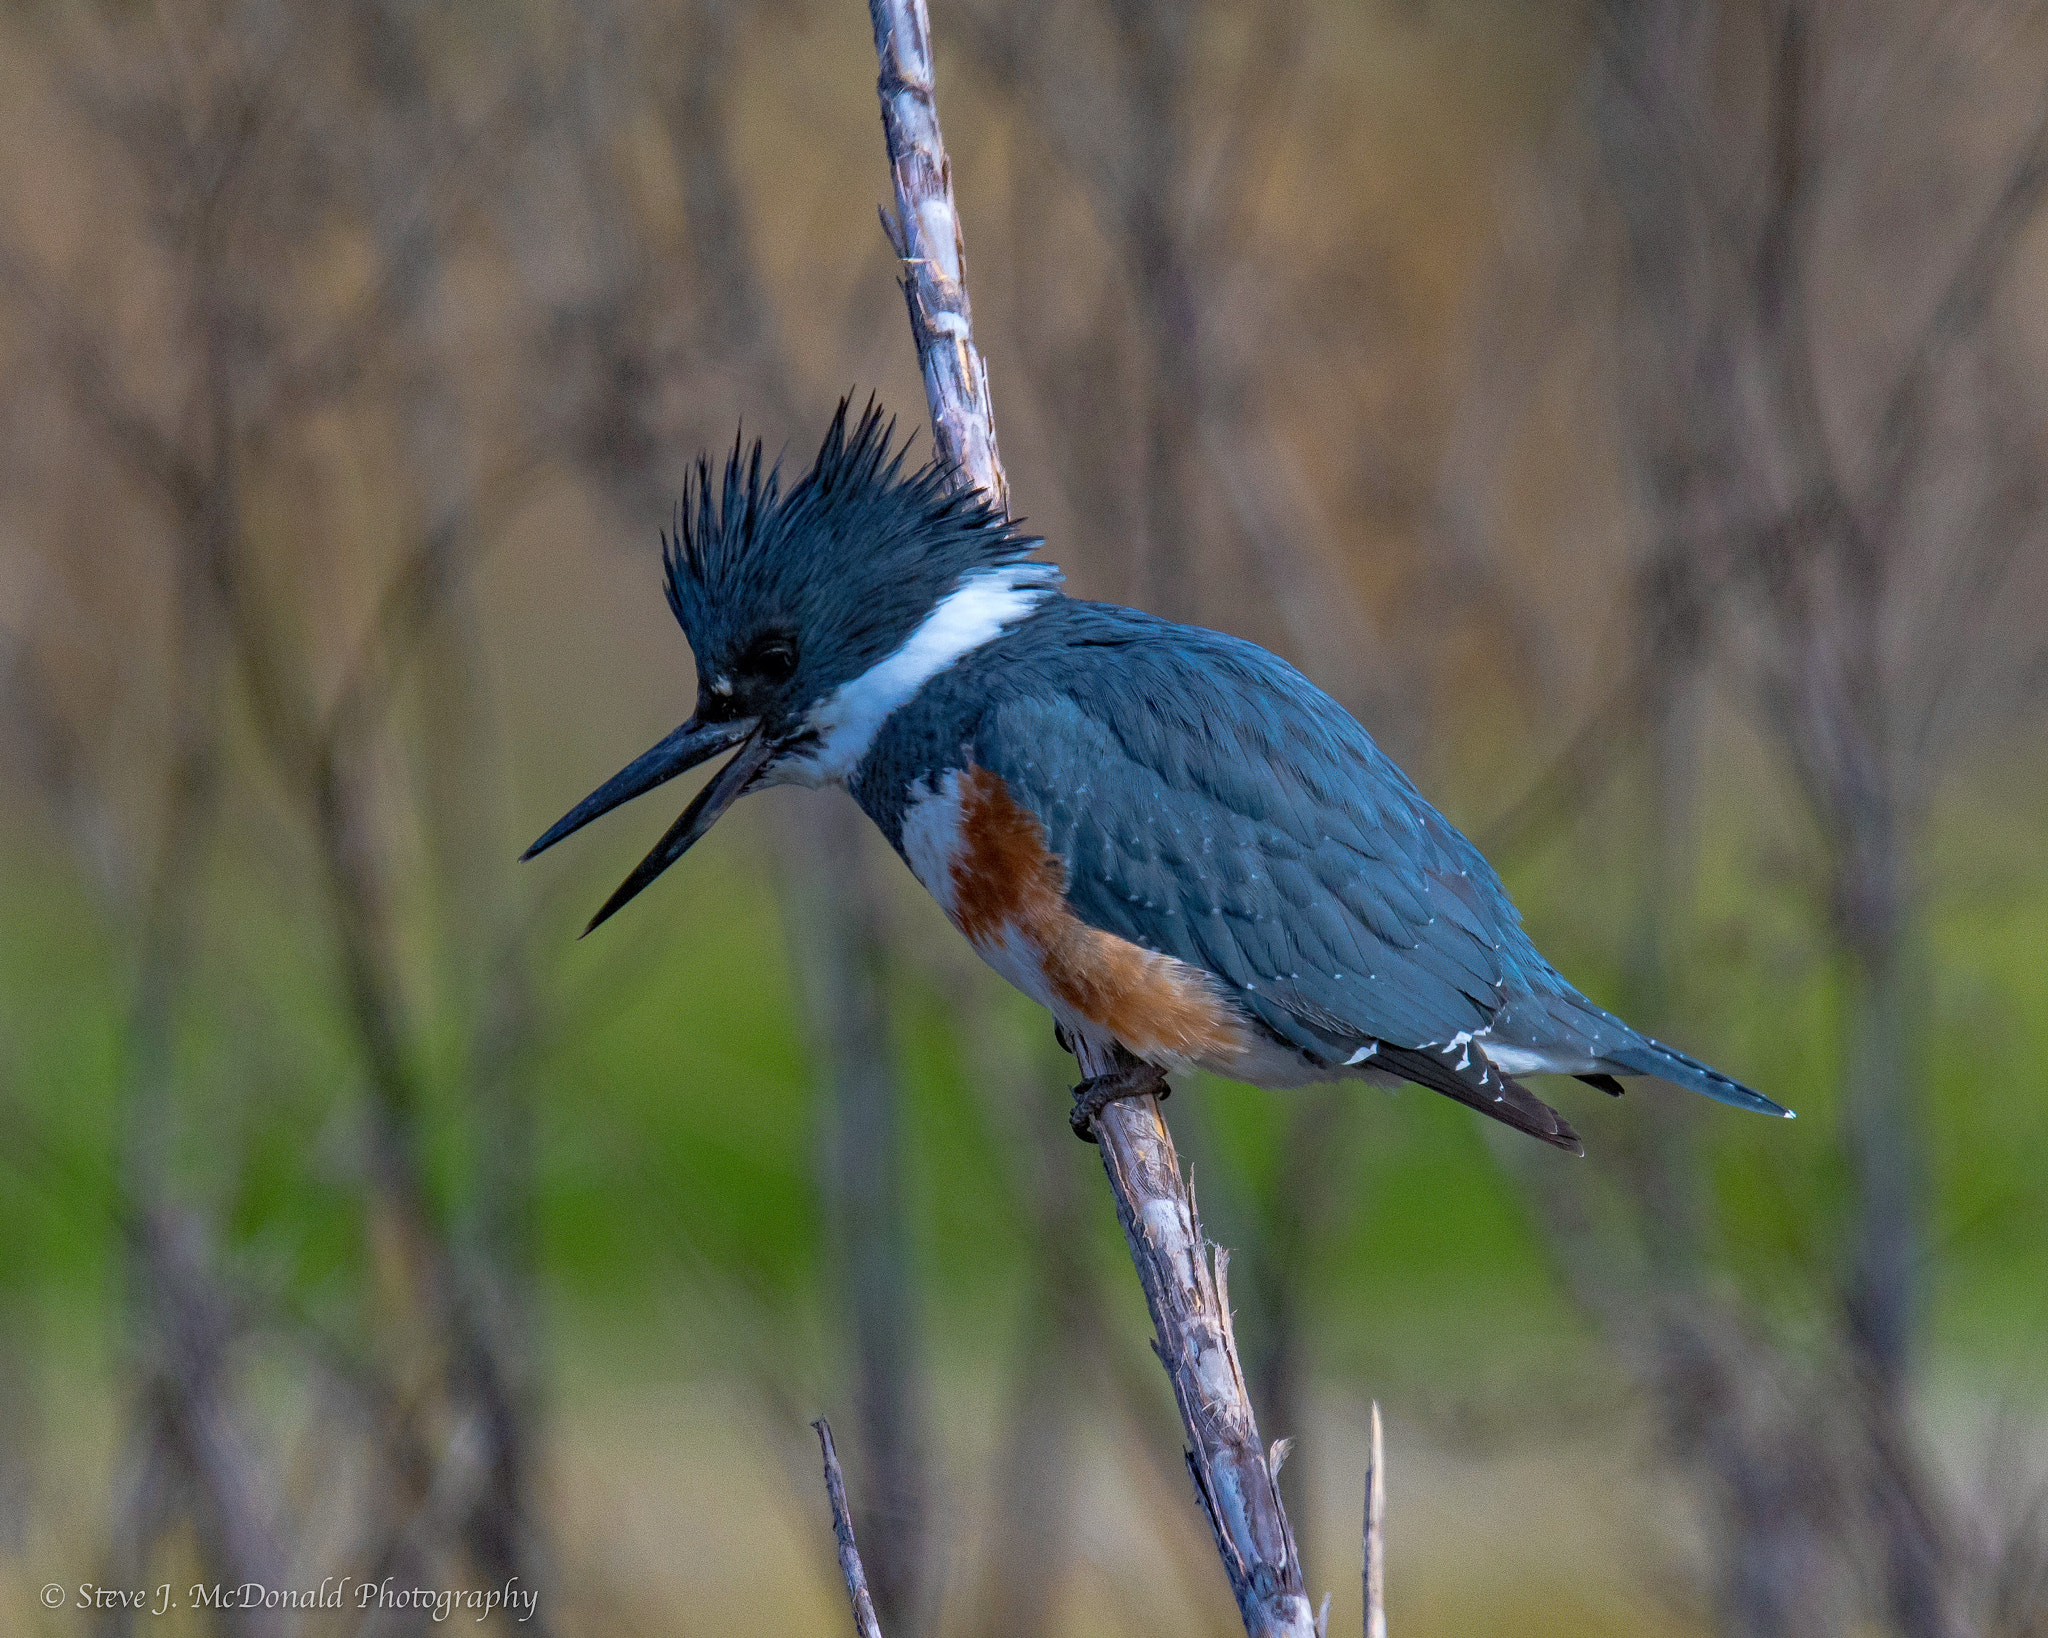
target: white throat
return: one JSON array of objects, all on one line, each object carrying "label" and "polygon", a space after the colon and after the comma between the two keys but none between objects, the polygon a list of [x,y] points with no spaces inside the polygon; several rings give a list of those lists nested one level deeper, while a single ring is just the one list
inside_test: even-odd
[{"label": "white throat", "polygon": [[843,782],[861,762],[889,715],[916,696],[925,684],[1029,614],[1054,588],[1062,576],[1054,565],[1021,563],[980,570],[969,575],[940,602],[897,650],[842,686],[812,711],[805,724],[819,737],[773,766],[763,783],[814,786]]}]

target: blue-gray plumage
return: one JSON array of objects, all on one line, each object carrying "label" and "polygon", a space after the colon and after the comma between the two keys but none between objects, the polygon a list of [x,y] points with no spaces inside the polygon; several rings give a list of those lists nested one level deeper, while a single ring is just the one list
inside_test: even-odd
[{"label": "blue-gray plumage", "polygon": [[1274,1086],[1342,1076],[1418,1081],[1561,1147],[1578,1148],[1572,1129],[1514,1078],[1534,1070],[1571,1074],[1618,1093],[1617,1074],[1650,1074],[1743,1108],[1785,1114],[1764,1096],[1643,1035],[1585,998],[1534,948],[1496,873],[1343,709],[1287,663],[1246,641],[1059,594],[1056,569],[1021,559],[1041,542],[1017,533],[979,498],[949,495],[933,468],[905,478],[873,406],[849,435],[843,405],[815,468],[784,496],[735,450],[717,507],[705,466],[668,556],[670,600],[697,654],[698,715],[566,817],[533,850],[722,747],[742,749],[599,915],[602,920],[689,846],[740,793],[774,783],[839,784],[850,791],[991,965],[1052,1009],[1064,1029],[1162,1067],[1194,1062]]}]

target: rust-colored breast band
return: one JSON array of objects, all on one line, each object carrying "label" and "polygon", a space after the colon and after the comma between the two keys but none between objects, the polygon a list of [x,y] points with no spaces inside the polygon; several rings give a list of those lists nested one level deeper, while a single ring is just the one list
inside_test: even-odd
[{"label": "rust-colored breast band", "polygon": [[1084,924],[1067,905],[1065,863],[1049,851],[1039,818],[1016,802],[1001,777],[989,769],[968,768],[961,774],[959,838],[950,866],[954,919],[970,941],[985,951],[1015,939],[1036,952],[1048,987],[1059,1005],[1112,1034],[1135,1054],[1215,1062],[1239,1058],[1249,1047],[1246,1028],[1206,974],[1184,963]]}]

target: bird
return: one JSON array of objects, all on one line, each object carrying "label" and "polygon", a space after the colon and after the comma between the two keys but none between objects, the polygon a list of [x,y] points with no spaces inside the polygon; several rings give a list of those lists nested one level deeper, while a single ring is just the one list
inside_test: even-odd
[{"label": "bird", "polygon": [[737,437],[721,471],[700,456],[663,540],[663,586],[696,668],[693,715],[552,824],[522,856],[530,859],[614,808],[729,750],[733,753],[590,920],[587,935],[689,851],[742,795],[780,785],[841,788],[857,802],[984,962],[1052,1014],[1061,1043],[1114,1066],[1076,1087],[1072,1125],[1086,1140],[1109,1102],[1167,1091],[1169,1073],[1194,1068],[1273,1089],[1343,1079],[1424,1086],[1562,1150],[1584,1154],[1574,1128],[1520,1080],[1535,1072],[1568,1075],[1619,1096],[1622,1076],[1651,1076],[1735,1107],[1787,1118],[1791,1111],[1699,1060],[1643,1034],[1581,994],[1535,947],[1498,874],[1341,705],[1280,657],[1247,640],[1065,593],[1061,569],[1034,556],[1045,544],[938,458],[907,471],[908,448],[873,397],[856,418],[842,399],[810,469],[792,480]]}]

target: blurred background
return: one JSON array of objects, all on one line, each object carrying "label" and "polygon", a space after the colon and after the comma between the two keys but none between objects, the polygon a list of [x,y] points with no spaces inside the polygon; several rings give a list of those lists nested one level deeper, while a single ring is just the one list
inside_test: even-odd
[{"label": "blurred background", "polygon": [[[533,1633],[838,1633],[847,1624],[808,1419],[834,1419],[889,1638],[1235,1631],[1096,1156],[1066,1131],[1067,1062],[1044,1019],[985,972],[844,799],[788,790],[755,799],[597,938],[574,933],[678,807],[664,796],[521,868],[526,841],[689,711],[693,671],[657,589],[659,537],[692,459],[745,429],[806,463],[840,394],[874,390],[920,430],[924,404],[876,206],[888,198],[868,17],[854,0],[42,0],[0,22],[0,1632],[409,1633],[423,1612],[46,1613],[41,1586],[360,1582],[534,1589]],[[941,101],[1012,490],[1072,586],[1266,642],[1349,705],[1502,870],[1545,950],[1592,995],[1798,1109],[1788,1126],[1640,1082],[1624,1101],[1553,1087],[1591,1153],[1574,1162],[1422,1091],[1186,1087],[1169,1111],[1231,1278],[1263,1429],[1297,1440],[1283,1485],[1335,1632],[1356,1631],[1366,1404],[1388,1415],[1394,1633],[2040,1636],[2048,1621],[2048,14],[2004,1],[934,0]]]}]

